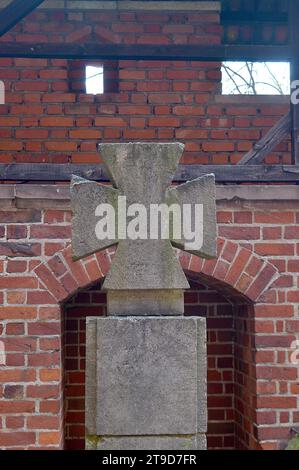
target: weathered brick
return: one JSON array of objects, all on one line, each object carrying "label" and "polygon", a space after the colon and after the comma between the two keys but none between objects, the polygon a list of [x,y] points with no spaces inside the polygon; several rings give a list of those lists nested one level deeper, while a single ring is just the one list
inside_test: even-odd
[{"label": "weathered brick", "polygon": [[255,246],[255,250],[259,255],[264,256],[290,256],[294,255],[294,251],[295,251],[294,245],[287,243],[279,242],[281,243],[257,243]]},{"label": "weathered brick", "polygon": [[11,211],[1,210],[0,213],[0,222],[3,223],[30,223],[41,222],[41,211],[39,210],[34,209],[28,210],[22,210],[18,209],[20,210],[9,210]]},{"label": "weathered brick", "polygon": [[1,433],[0,438],[0,445],[9,447],[14,446],[18,447],[22,446],[26,446],[30,445],[35,444],[36,440],[36,436],[34,432],[25,432],[16,431],[18,432],[8,433]]},{"label": "weathered brick", "polygon": [[260,228],[258,227],[248,227],[236,226],[232,227],[224,226],[220,226],[218,231],[219,235],[232,240],[258,240],[260,237]]},{"label": "weathered brick", "polygon": [[32,238],[34,239],[39,238],[43,240],[46,239],[70,239],[71,235],[70,227],[69,226],[41,225],[32,225],[30,233]]},{"label": "weathered brick", "polygon": [[32,257],[41,255],[41,247],[40,243],[32,243],[16,242],[0,242],[0,256],[2,255],[10,257]]},{"label": "weathered brick", "polygon": [[40,416],[36,416],[28,417],[27,422],[27,428],[30,429],[58,429],[59,427],[60,421],[58,416],[38,415]]},{"label": "weathered brick", "polygon": [[67,292],[61,284],[54,276],[48,268],[44,265],[41,265],[37,267],[35,271],[38,276],[41,280],[48,288],[50,292],[57,300],[61,300],[67,297]]},{"label": "weathered brick", "polygon": [[250,252],[246,250],[241,250],[237,255],[233,263],[226,276],[225,280],[233,285],[235,284],[240,276],[251,256]]},{"label": "weathered brick", "polygon": [[29,307],[21,305],[19,306],[0,306],[0,319],[21,319],[19,320],[28,319],[35,319],[37,316],[37,309],[34,307]]}]

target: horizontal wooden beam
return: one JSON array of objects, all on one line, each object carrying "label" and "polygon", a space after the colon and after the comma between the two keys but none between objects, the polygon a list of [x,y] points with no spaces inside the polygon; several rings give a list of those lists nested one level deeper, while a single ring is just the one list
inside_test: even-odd
[{"label": "horizontal wooden beam", "polygon": [[243,11],[222,11],[221,16],[221,23],[237,24],[238,25],[241,23],[251,24],[252,23],[265,23],[269,24],[274,23],[274,24],[279,23],[285,23],[287,26],[288,20],[288,13],[284,12],[270,11],[265,12],[257,11],[253,12]]},{"label": "horizontal wooden beam", "polygon": [[[299,183],[299,166],[291,165],[186,165],[180,165],[175,177],[175,181],[180,182],[188,181],[209,173],[214,173],[218,183],[237,183],[248,182],[265,183],[278,182]],[[109,178],[105,171],[103,165],[75,164],[37,164],[22,163],[18,164],[0,164],[0,181],[20,181],[24,182],[37,181],[44,182],[55,181],[70,181],[72,174],[92,180],[102,182],[109,181]]]},{"label": "horizontal wooden beam", "polygon": [[181,60],[204,61],[223,61],[227,60],[238,61],[243,60],[260,61],[258,60],[276,61],[291,60],[293,49],[289,46],[247,45],[196,45],[192,44],[184,45],[152,45],[100,44],[96,43],[80,45],[81,44],[51,44],[47,43],[39,44],[31,44],[16,42],[0,42],[0,57],[41,58],[77,59],[128,60]]},{"label": "horizontal wooden beam", "polygon": [[32,11],[41,4],[42,4],[44,0],[12,0],[5,8],[1,10],[0,17],[0,36],[4,35],[7,32]]}]

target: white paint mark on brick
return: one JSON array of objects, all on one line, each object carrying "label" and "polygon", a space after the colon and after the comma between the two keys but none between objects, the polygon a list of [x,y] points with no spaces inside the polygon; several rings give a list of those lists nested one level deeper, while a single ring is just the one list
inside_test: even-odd
[{"label": "white paint mark on brick", "polygon": [[0,105],[6,104],[5,103],[5,87],[4,82],[0,80]]},{"label": "white paint mark on brick", "polygon": [[6,365],[6,358],[5,345],[3,341],[1,339],[0,342],[0,365]]}]

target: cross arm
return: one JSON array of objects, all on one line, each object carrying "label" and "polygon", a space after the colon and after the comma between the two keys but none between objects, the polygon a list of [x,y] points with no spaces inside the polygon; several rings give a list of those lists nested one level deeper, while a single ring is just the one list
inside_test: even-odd
[{"label": "cross arm", "polygon": [[[216,233],[217,229],[216,220],[216,194],[215,177],[212,173],[204,176],[178,186],[167,190],[166,200],[168,205],[174,204],[178,204],[181,208],[185,205],[190,205],[196,210],[197,218],[199,223],[195,224],[195,213],[191,213],[191,221],[193,226],[192,231],[194,231],[194,248],[190,246],[189,240],[187,239],[184,226],[182,232],[183,236],[181,240],[172,237],[172,244],[181,249],[192,253],[207,259],[211,259],[216,257]],[[188,211],[184,210],[181,212],[188,215]],[[184,225],[184,220],[180,223]],[[197,245],[201,242],[201,247]]]},{"label": "cross arm", "polygon": [[73,259],[79,259],[109,247],[117,243],[117,227],[115,221],[115,234],[114,238],[109,232],[106,239],[102,239],[96,236],[96,230],[103,232],[104,226],[99,227],[99,217],[105,215],[98,209],[101,204],[101,210],[105,210],[105,204],[108,210],[114,210],[115,218],[117,222],[117,203],[119,194],[119,190],[87,180],[76,176],[72,176],[70,191],[71,193],[71,207],[73,212],[72,235]]}]

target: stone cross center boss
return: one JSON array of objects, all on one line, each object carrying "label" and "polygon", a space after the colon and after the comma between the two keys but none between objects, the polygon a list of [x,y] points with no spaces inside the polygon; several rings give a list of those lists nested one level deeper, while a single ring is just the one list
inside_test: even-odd
[{"label": "stone cross center boss", "polygon": [[71,201],[73,213],[73,225],[72,242],[74,259],[79,259],[115,244],[118,246],[112,265],[103,286],[107,290],[131,290],[184,289],[190,287],[182,269],[172,250],[172,245],[185,250],[185,240],[164,239],[154,240],[108,239],[100,240],[96,237],[95,228],[97,223],[96,208],[101,204],[109,204],[116,209],[118,196],[126,196],[127,205],[139,203],[148,209],[151,204],[178,204],[182,207],[185,203],[191,205],[199,204],[203,205],[203,243],[201,249],[192,253],[204,258],[214,258],[216,254],[216,226],[215,181],[214,175],[207,175],[175,187],[170,187],[184,149],[184,145],[177,143],[123,143],[119,144],[99,144],[99,150],[114,187],[102,185],[73,175],[71,186]]}]

